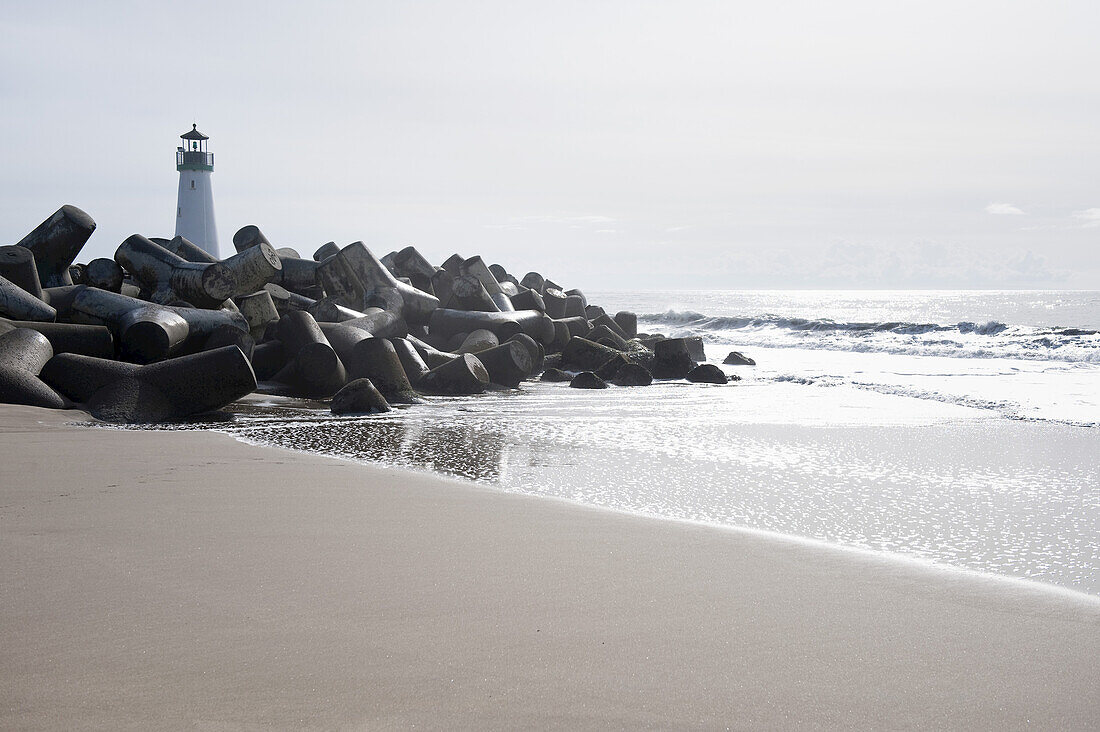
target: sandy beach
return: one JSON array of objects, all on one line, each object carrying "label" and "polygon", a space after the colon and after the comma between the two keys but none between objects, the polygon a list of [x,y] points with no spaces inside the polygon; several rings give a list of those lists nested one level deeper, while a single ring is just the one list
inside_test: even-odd
[{"label": "sandy beach", "polygon": [[3,729],[254,729],[586,727],[1087,728],[1100,721],[1100,602],[1086,595],[746,532],[644,518],[314,455],[247,445],[219,433],[104,430],[72,425],[80,413],[2,406],[0,413],[5,458],[0,465],[0,723]]}]

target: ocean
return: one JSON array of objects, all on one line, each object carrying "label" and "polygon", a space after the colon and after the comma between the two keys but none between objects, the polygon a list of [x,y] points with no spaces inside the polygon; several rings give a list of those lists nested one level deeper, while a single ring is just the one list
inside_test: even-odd
[{"label": "ocean", "polygon": [[741,379],[724,386],[668,382],[598,391],[572,390],[568,385],[536,382],[471,398],[431,398],[428,403],[370,417],[333,419],[321,403],[274,401],[238,408],[235,420],[213,426],[247,441],[438,473],[513,491],[669,519],[764,531],[949,567],[1043,582],[1100,596],[1100,291],[592,291],[587,299],[611,312],[624,309],[638,313],[640,331],[703,337],[708,361],[719,365],[732,349],[756,359],[757,366],[721,366]]}]

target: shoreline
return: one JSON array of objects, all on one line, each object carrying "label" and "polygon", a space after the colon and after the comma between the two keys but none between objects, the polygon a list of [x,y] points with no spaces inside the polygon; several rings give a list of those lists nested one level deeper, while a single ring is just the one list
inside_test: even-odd
[{"label": "shoreline", "polygon": [[[931,572],[958,575],[965,580],[1019,585],[1021,589],[1045,592],[1100,605],[1100,595],[1032,578],[1015,576],[945,563],[932,559],[885,550],[838,543],[812,537],[760,528],[658,514],[588,502],[582,500],[518,489],[506,488],[493,483],[451,475],[426,468],[388,463],[383,460],[374,460],[286,447],[257,440],[212,427],[192,430],[162,430],[208,432],[226,436],[248,447],[324,457],[365,467],[435,479],[462,489],[483,490],[560,503],[565,506],[611,513],[616,515],[723,531],[832,552],[851,554],[869,561],[880,561],[885,564],[900,563]],[[97,423],[90,426],[120,431],[146,431],[139,427],[106,423]],[[1022,421],[1030,420],[999,415],[988,418]],[[1074,428],[1080,425],[1064,424]]]},{"label": "shoreline", "polygon": [[[1100,605],[1093,596],[1044,583],[976,572],[749,529],[633,514],[563,499],[553,501],[458,479],[244,442],[235,436],[211,431],[94,430],[68,425],[77,414],[4,406],[1,427],[11,457],[0,466],[4,688],[0,716],[6,726],[172,727],[485,725],[592,726],[899,726],[1086,725],[1100,716],[1094,689],[1100,685]],[[114,467],[88,461],[106,451],[118,457]]]}]

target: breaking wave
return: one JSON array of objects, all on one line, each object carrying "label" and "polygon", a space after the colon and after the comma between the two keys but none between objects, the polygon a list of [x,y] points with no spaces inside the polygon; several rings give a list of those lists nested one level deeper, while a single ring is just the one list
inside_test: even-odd
[{"label": "breaking wave", "polygon": [[1010,358],[1088,363],[1100,363],[1100,331],[1075,328],[1048,328],[1012,326],[996,321],[978,323],[967,321],[949,324],[890,321],[882,322],[850,322],[771,315],[710,317],[698,312],[669,310],[665,312],[639,315],[639,323],[673,328],[676,336],[700,336],[710,342],[726,342],[744,345],[811,348],[916,355],[970,358]]}]

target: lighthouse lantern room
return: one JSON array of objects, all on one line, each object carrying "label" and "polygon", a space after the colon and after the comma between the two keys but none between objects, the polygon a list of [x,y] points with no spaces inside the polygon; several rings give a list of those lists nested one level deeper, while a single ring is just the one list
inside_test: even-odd
[{"label": "lighthouse lantern room", "polygon": [[176,150],[176,167],[179,174],[179,183],[175,235],[184,237],[215,257],[220,258],[215,221],[211,180],[213,169],[213,154],[207,150],[208,137],[197,130],[197,125],[193,124],[192,129],[181,135],[182,145]]}]

